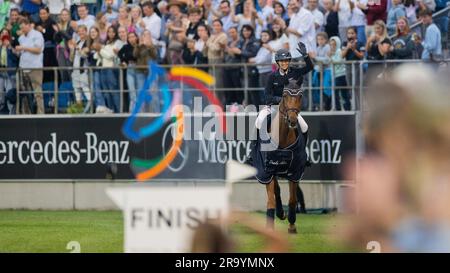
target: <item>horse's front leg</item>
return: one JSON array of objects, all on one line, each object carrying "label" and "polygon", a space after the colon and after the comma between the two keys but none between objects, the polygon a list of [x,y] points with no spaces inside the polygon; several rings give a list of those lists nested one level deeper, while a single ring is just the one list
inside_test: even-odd
[{"label": "horse's front leg", "polygon": [[276,203],[275,200],[275,180],[273,179],[269,182],[271,183],[266,184],[267,200],[266,224],[267,228],[274,229],[274,220]]},{"label": "horse's front leg", "polygon": [[275,193],[276,211],[276,216],[281,220],[285,220],[286,218],[285,212],[284,212],[282,203],[280,186],[279,185],[277,178],[274,177],[273,179],[275,183],[275,188],[274,186]]},{"label": "horse's front leg", "polygon": [[297,184],[298,182],[289,181],[289,198],[288,209],[289,207],[288,214],[288,218],[289,224],[288,233],[297,233],[296,226],[295,227],[296,217],[296,212],[297,196],[296,192]]}]

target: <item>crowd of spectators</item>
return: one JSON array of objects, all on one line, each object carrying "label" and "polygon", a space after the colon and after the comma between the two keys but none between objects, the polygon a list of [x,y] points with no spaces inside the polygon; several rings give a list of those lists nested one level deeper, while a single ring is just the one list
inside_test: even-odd
[{"label": "crowd of spectators", "polygon": [[[216,93],[224,104],[265,103],[262,89],[265,85],[268,76],[275,68],[274,53],[283,48],[289,49],[294,61],[301,61],[296,45],[301,41],[305,44],[316,65],[312,78],[312,86],[323,86],[326,108],[330,109],[331,81],[335,85],[336,109],[349,110],[351,94],[347,86],[355,81],[349,64],[338,64],[345,61],[399,59],[419,59],[435,61],[443,56],[442,42],[446,40],[448,29],[448,14],[435,20],[430,16],[435,12],[445,8],[448,0],[213,0],[181,0],[175,1],[153,0],[0,0],[0,66],[9,70],[0,70],[0,112],[5,113],[35,113],[44,114],[48,105],[44,104],[43,87],[46,83],[70,83],[74,92],[74,104],[97,113],[107,113],[131,110],[135,104],[138,91],[144,84],[148,72],[144,67],[150,59],[161,64],[207,65],[246,63],[251,65],[244,70],[241,65],[209,67],[209,71],[216,79],[215,89],[225,91]],[[33,90],[20,96],[20,109],[15,109],[16,85],[21,90]],[[424,36],[419,29],[410,30],[409,26],[422,19],[425,27]],[[242,90],[244,86],[252,90],[246,102]],[[316,107],[319,99],[316,91],[313,95],[313,102]],[[58,67],[57,72],[50,70],[41,71],[43,67]],[[17,85],[16,68],[20,68],[20,80]],[[122,88],[126,89],[124,97],[118,90]],[[123,69],[123,77],[119,77],[119,68]],[[87,67],[101,67],[88,71]],[[121,110],[121,99],[126,102]]]}]

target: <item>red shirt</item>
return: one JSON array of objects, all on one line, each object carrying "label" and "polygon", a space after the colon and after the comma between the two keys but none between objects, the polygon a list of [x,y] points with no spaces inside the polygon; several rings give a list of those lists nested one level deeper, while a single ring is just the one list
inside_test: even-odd
[{"label": "red shirt", "polygon": [[387,12],[387,0],[374,0],[376,1],[371,1],[366,5],[368,6],[366,18],[367,18],[367,24],[369,25],[373,25],[373,23],[377,20],[381,20],[385,22],[386,22]]}]

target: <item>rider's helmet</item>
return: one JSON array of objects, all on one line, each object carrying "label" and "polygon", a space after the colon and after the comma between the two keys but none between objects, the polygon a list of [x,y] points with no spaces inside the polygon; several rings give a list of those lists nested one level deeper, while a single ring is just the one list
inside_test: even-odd
[{"label": "rider's helmet", "polygon": [[288,49],[283,49],[285,48],[278,50],[275,55],[275,60],[278,64],[279,61],[288,60],[290,61],[292,58],[290,53]]}]

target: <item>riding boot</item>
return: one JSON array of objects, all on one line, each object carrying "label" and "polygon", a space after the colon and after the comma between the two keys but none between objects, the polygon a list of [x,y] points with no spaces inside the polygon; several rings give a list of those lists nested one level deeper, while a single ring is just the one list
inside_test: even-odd
[{"label": "riding boot", "polygon": [[283,208],[281,196],[280,191],[280,187],[278,183],[276,183],[275,186],[275,192],[276,210],[276,216],[281,220],[285,220],[286,218],[286,216]]},{"label": "riding boot", "polygon": [[298,203],[297,201],[297,207],[296,212],[299,213],[305,214],[307,213],[305,207],[304,195],[302,190],[301,189],[299,185],[297,185],[297,191],[296,191]]},{"label": "riding boot", "polygon": [[274,219],[275,209],[267,209],[266,216],[266,227],[273,230],[274,228]]}]

